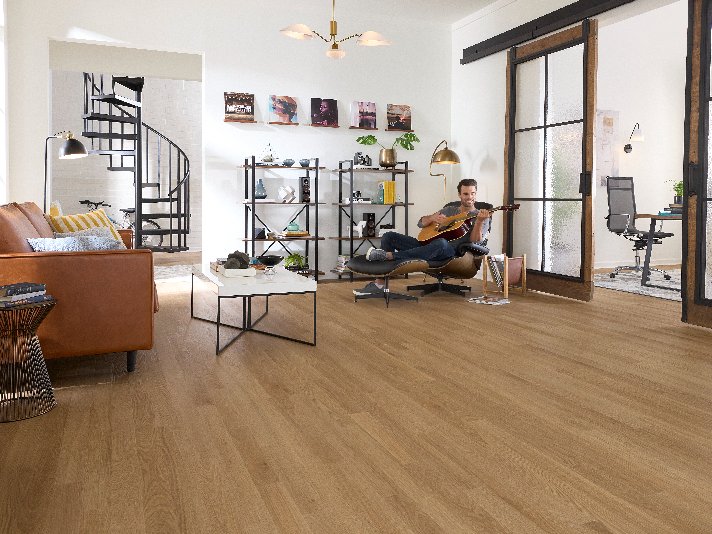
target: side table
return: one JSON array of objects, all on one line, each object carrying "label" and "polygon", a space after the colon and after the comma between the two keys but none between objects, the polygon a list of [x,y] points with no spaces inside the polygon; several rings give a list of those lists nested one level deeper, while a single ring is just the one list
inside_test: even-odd
[{"label": "side table", "polygon": [[55,407],[56,403],[44,358],[36,332],[40,324],[56,304],[55,300],[48,300],[40,303],[23,305],[9,308],[0,308],[0,422],[7,422],[30,418],[43,414]]}]

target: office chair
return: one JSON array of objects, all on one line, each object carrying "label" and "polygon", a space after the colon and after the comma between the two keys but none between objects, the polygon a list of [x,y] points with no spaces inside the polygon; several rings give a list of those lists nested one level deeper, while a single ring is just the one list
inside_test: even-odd
[{"label": "office chair", "polygon": [[[649,232],[638,230],[635,226],[636,208],[633,177],[607,177],[608,206],[609,212],[606,218],[608,230],[627,239],[633,243],[633,250],[635,254],[635,265],[616,267],[609,277],[614,278],[621,271],[628,270],[638,272],[642,271],[640,264],[640,251],[647,247]],[[653,233],[653,244],[661,244],[663,238],[671,237],[675,234],[659,231]],[[669,274],[663,270],[650,267],[650,270],[660,272],[666,280],[672,279]]]}]

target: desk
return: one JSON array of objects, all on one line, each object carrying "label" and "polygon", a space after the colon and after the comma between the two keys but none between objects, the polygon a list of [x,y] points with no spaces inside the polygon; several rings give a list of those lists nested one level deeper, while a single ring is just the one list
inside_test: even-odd
[{"label": "desk", "polygon": [[[194,265],[192,269],[191,286],[191,317],[216,324],[216,355],[223,351],[246,332],[253,332],[314,346],[316,345],[316,301],[317,281],[284,269],[283,267],[277,267],[273,278],[267,277],[261,272],[252,277],[225,277],[211,270],[206,266]],[[269,297],[273,295],[284,295],[305,294],[313,294],[313,335],[311,340],[302,340],[254,328],[269,312]],[[217,314],[216,320],[195,316],[194,311],[194,281],[196,277],[213,285],[217,290]],[[243,309],[241,326],[221,322],[221,300],[226,299],[242,298]],[[261,296],[266,298],[265,312],[258,318],[253,320],[252,315],[252,299]],[[220,341],[220,326],[227,326],[240,332],[225,344],[221,346]]]},{"label": "desk", "polygon": [[640,285],[648,287],[655,287],[661,289],[665,289],[677,291],[681,291],[680,288],[669,287],[651,284],[649,283],[650,273],[650,262],[654,238],[655,227],[657,222],[669,220],[676,221],[682,221],[682,215],[678,214],[669,215],[649,214],[636,214],[636,219],[647,218],[651,219],[645,257]]}]

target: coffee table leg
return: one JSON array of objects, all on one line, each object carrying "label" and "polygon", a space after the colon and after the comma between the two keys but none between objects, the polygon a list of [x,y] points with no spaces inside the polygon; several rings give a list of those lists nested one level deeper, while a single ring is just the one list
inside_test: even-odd
[{"label": "coffee table leg", "polygon": [[317,324],[317,303],[316,292],[314,292],[313,295],[313,345],[316,346]]}]

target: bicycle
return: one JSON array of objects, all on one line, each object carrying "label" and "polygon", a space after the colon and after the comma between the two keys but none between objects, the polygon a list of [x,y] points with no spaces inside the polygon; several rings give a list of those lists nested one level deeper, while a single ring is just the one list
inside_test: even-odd
[{"label": "bicycle", "polygon": [[[135,214],[135,208],[123,208],[119,209],[123,214],[123,221],[121,224],[107,214],[108,218],[115,227],[123,229],[130,229],[135,232],[135,219],[131,216]],[[142,235],[142,246],[148,248],[161,246],[163,242],[163,235]],[[107,207],[111,207],[111,205],[102,200],[100,201],[93,201],[87,199],[79,201],[79,204],[88,206],[89,211],[94,211],[100,208]],[[142,230],[160,230],[161,226],[153,219],[144,219],[142,226]]]}]

